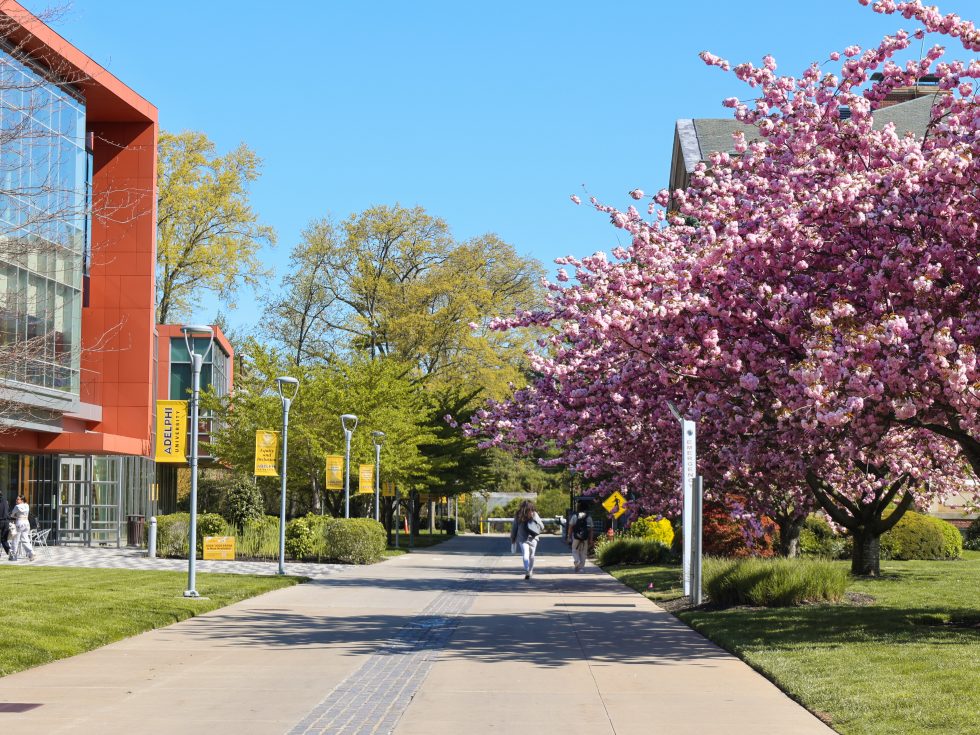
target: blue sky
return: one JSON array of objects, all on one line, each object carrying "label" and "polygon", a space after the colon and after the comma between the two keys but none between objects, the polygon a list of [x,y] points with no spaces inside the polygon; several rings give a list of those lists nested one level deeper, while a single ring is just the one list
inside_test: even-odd
[{"label": "blue sky", "polygon": [[[224,151],[244,141],[264,159],[263,175],[253,188],[252,203],[263,221],[276,229],[280,244],[264,256],[281,273],[303,226],[312,218],[331,215],[338,219],[376,204],[420,205],[448,221],[458,239],[493,232],[553,269],[552,258],[568,254],[580,256],[626,243],[603,215],[568,200],[583,187],[607,203],[626,206],[630,188],[655,191],[666,184],[676,118],[728,116],[719,101],[728,96],[749,96],[733,76],[705,67],[696,55],[705,48],[736,63],[772,53],[786,73],[797,73],[808,63],[854,42],[866,47],[897,27],[912,27],[905,19],[878,16],[854,0],[725,2],[718,0],[615,2],[602,3],[498,0],[488,3],[379,0],[371,3],[303,0],[275,4],[224,0],[76,0],[54,28],[159,108],[163,129],[204,131]],[[244,293],[236,311],[221,307],[234,327],[251,327],[260,317],[251,294]],[[943,11],[970,14],[970,0],[941,3]],[[219,305],[210,299],[194,318],[211,321]],[[30,0],[27,7],[36,11],[53,3]]]}]

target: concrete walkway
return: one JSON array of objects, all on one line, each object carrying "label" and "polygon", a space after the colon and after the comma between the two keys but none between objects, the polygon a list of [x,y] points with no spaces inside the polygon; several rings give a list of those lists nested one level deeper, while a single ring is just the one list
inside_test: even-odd
[{"label": "concrete walkway", "polygon": [[366,568],[347,568],[299,586],[273,592],[76,657],[0,679],[0,724],[44,733],[330,733],[467,734],[499,732],[618,733],[826,735],[833,732],[756,673],[643,598],[595,568],[573,575],[565,546],[556,538],[543,538],[535,578],[526,583],[505,537],[466,537]]}]

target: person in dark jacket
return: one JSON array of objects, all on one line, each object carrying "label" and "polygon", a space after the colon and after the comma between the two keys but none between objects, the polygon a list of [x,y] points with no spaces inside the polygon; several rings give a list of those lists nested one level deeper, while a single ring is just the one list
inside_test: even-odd
[{"label": "person in dark jacket", "polygon": [[10,528],[10,520],[9,506],[6,497],[0,494],[0,545],[9,559],[12,552],[9,542]]}]

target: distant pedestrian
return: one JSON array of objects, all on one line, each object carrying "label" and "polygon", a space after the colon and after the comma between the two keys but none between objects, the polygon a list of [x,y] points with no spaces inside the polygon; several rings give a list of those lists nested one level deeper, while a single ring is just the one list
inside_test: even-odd
[{"label": "distant pedestrian", "polygon": [[16,537],[11,557],[11,561],[16,561],[22,552],[26,554],[29,561],[34,561],[34,556],[33,547],[30,537],[29,506],[22,496],[17,496],[16,503],[11,515],[14,520],[16,528]]},{"label": "distant pedestrian", "polygon": [[594,541],[594,522],[589,512],[590,504],[587,500],[580,500],[577,504],[576,511],[571,517],[567,525],[568,535],[566,540],[570,543],[575,571],[580,573],[585,567],[588,553]]},{"label": "distant pedestrian", "polygon": [[511,534],[511,543],[519,546],[521,551],[526,580],[532,579],[536,549],[539,535],[544,531],[544,524],[536,511],[534,503],[529,500],[523,500],[520,505],[512,523]]},{"label": "distant pedestrian", "polygon": [[12,550],[9,542],[11,533],[11,521],[9,507],[6,497],[0,493],[0,544],[9,559],[12,555]]}]

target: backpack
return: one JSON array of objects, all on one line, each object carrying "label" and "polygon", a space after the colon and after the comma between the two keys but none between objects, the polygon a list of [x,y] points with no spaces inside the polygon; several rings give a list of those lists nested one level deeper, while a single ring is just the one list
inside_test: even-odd
[{"label": "backpack", "polygon": [[588,521],[589,519],[588,515],[584,513],[579,513],[574,523],[572,530],[572,538],[579,541],[585,541],[589,539]]},{"label": "backpack", "polygon": [[526,531],[529,538],[534,538],[543,532],[544,528],[543,523],[539,520],[533,517],[527,521],[525,525]]}]

